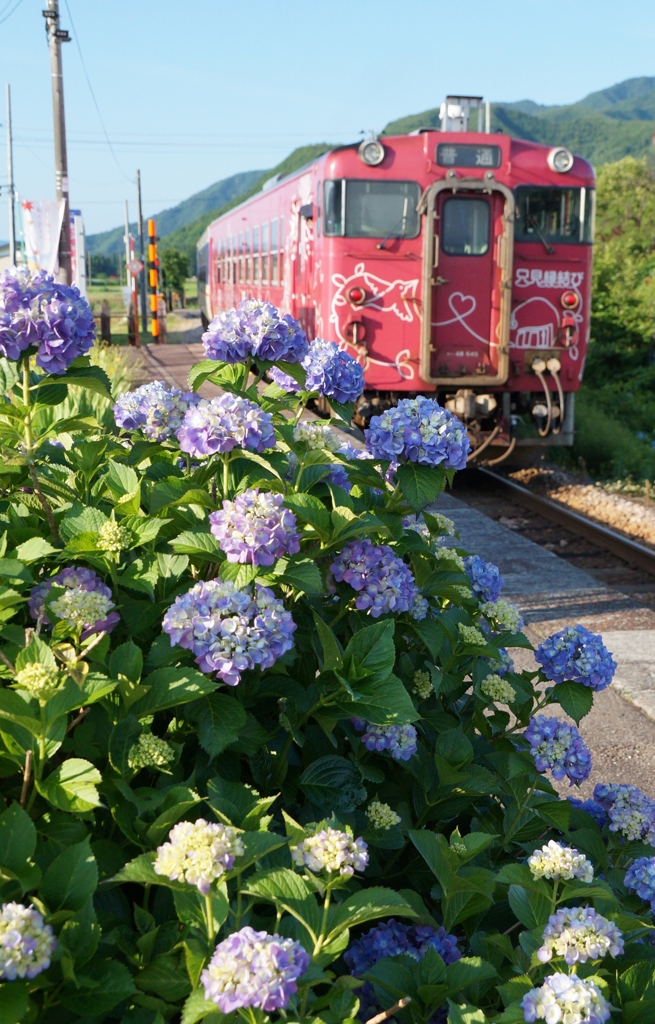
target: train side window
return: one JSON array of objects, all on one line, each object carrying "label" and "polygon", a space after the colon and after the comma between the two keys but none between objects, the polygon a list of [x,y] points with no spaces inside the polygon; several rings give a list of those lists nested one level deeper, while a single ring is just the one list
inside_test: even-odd
[{"label": "train side window", "polygon": [[316,191],[316,201],[315,224],[315,233],[318,238],[321,233],[321,184],[319,181]]},{"label": "train side window", "polygon": [[204,285],[207,281],[208,257],[209,247],[206,245],[197,251],[197,274],[198,282]]},{"label": "train side window", "polygon": [[256,284],[259,282],[259,226],[255,226],[253,229],[253,283]]},{"label": "train side window", "polygon": [[269,282],[268,264],[269,244],[269,224],[265,222],[262,226],[261,242],[262,240],[262,272],[261,276],[262,280],[262,284],[268,284]]},{"label": "train side window", "polygon": [[489,249],[490,223],[490,207],[487,199],[456,197],[449,197],[444,200],[441,217],[441,246],[444,252],[450,255],[472,255],[477,256],[486,254]]},{"label": "train side window", "polygon": [[217,244],[216,271],[216,278],[219,285],[221,284],[222,274],[222,258],[223,252],[222,248],[223,244],[222,241]]},{"label": "train side window", "polygon": [[271,254],[270,259],[271,285],[278,285],[279,281],[278,274],[278,219],[272,219],[270,228],[271,234],[270,244]]},{"label": "train side window", "polygon": [[567,244],[593,243],[594,190],[574,188],[519,186],[515,191],[516,202],[515,241]]},{"label": "train side window", "polygon": [[235,233],[232,237],[232,283],[235,284],[237,283],[237,268],[238,264],[237,249],[237,236]]},{"label": "train side window", "polygon": [[279,218],[278,259],[279,266],[278,270],[280,284],[283,284],[284,278],[284,216]]},{"label": "train side window", "polygon": [[324,209],[325,223],[324,232],[326,236],[341,236],[344,232],[344,222],[343,213],[345,190],[345,182],[342,178],[337,180],[325,180],[324,185]]},{"label": "train side window", "polygon": [[246,283],[251,283],[252,278],[251,269],[251,254],[250,241],[251,235],[250,228],[247,228],[245,234],[245,277]]}]

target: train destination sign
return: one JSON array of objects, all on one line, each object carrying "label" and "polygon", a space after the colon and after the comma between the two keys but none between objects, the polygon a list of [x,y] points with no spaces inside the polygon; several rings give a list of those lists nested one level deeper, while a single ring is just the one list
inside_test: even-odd
[{"label": "train destination sign", "polygon": [[501,163],[501,147],[494,145],[457,144],[447,143],[440,143],[437,147],[436,159],[439,166],[452,167],[467,167],[498,168]]}]

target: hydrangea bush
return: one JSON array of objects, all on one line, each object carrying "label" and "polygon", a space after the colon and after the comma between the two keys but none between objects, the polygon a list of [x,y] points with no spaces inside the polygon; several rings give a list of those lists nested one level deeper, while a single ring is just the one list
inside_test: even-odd
[{"label": "hydrangea bush", "polygon": [[[327,341],[308,343],[298,323],[251,299],[213,321],[204,339],[207,358],[192,370],[186,394],[157,382],[116,398],[115,429],[109,433],[87,416],[40,428],[40,409],[62,403],[72,387],[107,393],[108,381],[87,363],[90,311],[43,276],[10,271],[0,282],[0,380],[5,400],[0,407],[0,780],[0,1020],[5,1024],[178,1024],[285,1021],[297,1024],[357,1024],[383,1014],[404,1024],[476,1024],[646,1022],[655,1019],[655,952],[651,939],[655,898],[655,801],[635,787],[594,777],[583,720],[615,669],[600,639],[575,625],[541,644],[535,670],[518,671],[509,651],[530,646],[496,568],[457,545],[453,524],[433,507],[469,452],[465,428],[429,397],[408,398],[372,421],[364,439],[346,433],[363,378],[356,362]],[[552,780],[576,785],[592,776],[594,800],[563,799]],[[321,396],[330,404],[332,424],[307,420],[306,403]],[[198,398],[205,379],[223,388],[219,398]],[[60,341],[65,365],[44,363]]]}]

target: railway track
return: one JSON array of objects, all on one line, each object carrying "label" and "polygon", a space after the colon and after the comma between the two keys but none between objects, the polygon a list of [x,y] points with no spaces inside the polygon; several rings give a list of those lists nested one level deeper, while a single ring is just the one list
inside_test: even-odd
[{"label": "railway track", "polygon": [[605,585],[619,590],[641,604],[655,607],[655,550],[600,524],[493,471],[481,467],[456,475],[453,495],[472,507],[556,554],[589,574]]}]

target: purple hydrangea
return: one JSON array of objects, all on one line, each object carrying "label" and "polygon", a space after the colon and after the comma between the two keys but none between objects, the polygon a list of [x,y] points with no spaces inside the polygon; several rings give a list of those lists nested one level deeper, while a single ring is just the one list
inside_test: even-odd
[{"label": "purple hydrangea", "polygon": [[1,904],[0,913],[0,981],[13,981],[17,979],[32,979],[36,977],[50,966],[52,954],[57,944],[51,926],[45,924],[42,915],[31,906],[13,902]]},{"label": "purple hydrangea", "polygon": [[310,956],[299,942],[263,931],[258,932],[249,926],[245,926],[218,944],[207,968],[203,969],[200,980],[205,990],[205,998],[214,1002],[222,1013],[229,1014],[241,1008],[255,1007],[267,1012],[285,1009],[297,989],[297,979],[309,968]]},{"label": "purple hydrangea", "polygon": [[363,733],[361,739],[368,750],[380,752],[388,751],[396,761],[407,761],[417,753],[417,733],[415,728],[412,724],[383,726],[378,726],[358,718],[352,718],[353,726],[359,731]]},{"label": "purple hydrangea", "polygon": [[44,625],[51,625],[50,621],[44,610],[46,601],[53,586],[65,588],[65,594],[52,604],[52,608],[59,618],[68,620],[71,624],[82,625],[81,639],[102,631],[111,632],[120,620],[118,612],[110,610],[115,607],[112,592],[94,571],[84,567],[68,566],[52,577],[37,584],[31,591],[28,604],[30,613],[35,620],[41,617]]},{"label": "purple hydrangea", "polygon": [[275,446],[275,434],[270,413],[265,412],[255,403],[232,394],[226,393],[210,400],[202,400],[195,406],[187,410],[182,425],[176,432],[182,450],[197,458],[230,451],[237,446],[259,452]]},{"label": "purple hydrangea", "polygon": [[590,775],[592,766],[591,754],[575,726],[557,718],[539,715],[532,718],[524,734],[525,738],[530,745],[530,753],[534,759],[536,768],[540,772],[550,771],[556,780],[560,781],[568,776],[571,785],[585,781]]},{"label": "purple hydrangea", "polygon": [[610,831],[620,833],[629,841],[643,841],[655,847],[655,800],[647,796],[636,786],[629,784],[596,784],[592,798],[607,811]]},{"label": "purple hydrangea", "polygon": [[347,543],[329,568],[337,582],[346,582],[357,592],[356,607],[361,610],[367,610],[374,619],[385,613],[400,613],[410,611],[418,592],[411,570],[388,545],[374,545],[368,538]]},{"label": "purple hydrangea", "polygon": [[234,501],[224,500],[222,510],[211,513],[209,517],[212,534],[218,539],[221,549],[226,555],[229,562],[250,563],[254,565],[270,566],[279,558],[297,553],[300,549],[300,536],[296,529],[296,516],[283,506],[283,495],[259,491],[255,488],[246,490],[235,497]]},{"label": "purple hydrangea", "polygon": [[286,392],[293,394],[299,393],[302,389],[302,385],[297,382],[294,378],[277,367],[274,366],[269,369],[269,374],[274,383]]},{"label": "purple hydrangea", "polygon": [[521,1004],[526,1024],[532,1024],[537,1021],[544,1021],[548,1024],[557,1024],[562,1021],[568,1024],[604,1024],[610,1019],[611,1009],[598,987],[593,981],[578,978],[577,974],[556,973],[545,978],[542,985],[529,991],[522,999]]},{"label": "purple hydrangea", "polygon": [[0,277],[0,355],[13,360],[18,359],[25,350],[32,346],[37,348],[36,364],[48,373],[62,374],[76,358],[87,353],[95,341],[95,325],[91,308],[75,286],[61,284],[42,271],[31,272],[25,267],[12,267]]},{"label": "purple hydrangea", "polygon": [[296,626],[290,614],[270,588],[255,584],[254,593],[249,586],[239,590],[233,582],[216,579],[197,583],[186,593],[177,597],[164,615],[162,628],[170,636],[172,645],[177,644],[193,652],[196,662],[204,673],[215,672],[227,685],[234,686],[239,683],[243,672],[259,666],[262,670],[270,667],[294,645],[292,636]]},{"label": "purple hydrangea", "polygon": [[596,822],[600,829],[608,823],[608,817],[606,812],[602,805],[593,799],[582,800],[569,796],[568,799],[571,804],[578,809],[589,814]]},{"label": "purple hydrangea", "polygon": [[115,421],[118,427],[129,430],[141,430],[150,440],[161,441],[168,439],[181,427],[187,409],[195,406],[201,401],[200,396],[192,392],[183,392],[175,388],[168,388],[164,381],[155,381],[140,387],[133,392],[126,392],[118,398],[113,410]]},{"label": "purple hydrangea", "polygon": [[230,363],[242,362],[249,357],[270,361],[278,360],[296,363],[308,354],[307,338],[298,321],[289,315],[282,316],[272,303],[255,299],[243,299],[237,308],[221,312],[215,317],[201,338],[208,358]]},{"label": "purple hydrangea", "polygon": [[364,391],[364,371],[355,359],[340,349],[336,343],[318,339],[311,343],[307,356],[300,362],[306,372],[305,388],[309,391],[318,392],[328,398],[342,404],[356,401]]},{"label": "purple hydrangea", "polygon": [[500,575],[499,568],[492,563],[487,562],[478,555],[473,555],[464,559],[465,570],[470,580],[473,592],[481,600],[487,602],[494,602],[498,600],[504,582]]},{"label": "purple hydrangea", "polygon": [[622,934],[614,922],[604,917],[591,907],[563,907],[550,916],[542,936],[542,946],[536,951],[538,959],[543,963],[549,962],[554,956],[563,957],[567,965],[584,964],[589,959],[596,960],[608,955],[616,957],[623,953],[624,945]]},{"label": "purple hydrangea", "polygon": [[602,691],[611,684],[617,665],[612,656],[603,643],[602,637],[591,632],[582,625],[568,627],[549,637],[536,648],[535,658],[542,667],[548,679],[556,683],[567,681],[579,682],[595,691]]},{"label": "purple hydrangea", "polygon": [[[461,958],[462,954],[458,948],[455,936],[448,934],[443,926],[436,929],[428,925],[410,925],[391,918],[378,924],[351,943],[344,955],[344,960],[352,976],[361,977],[381,959],[404,954],[419,962],[432,947],[448,966]],[[368,981],[356,990],[361,1004],[360,1016],[365,1020],[377,1006],[373,985]]]},{"label": "purple hydrangea", "polygon": [[651,911],[655,912],[655,857],[640,857],[633,861],[625,874],[624,885],[630,891],[636,892],[640,899],[650,904]]},{"label": "purple hydrangea", "polygon": [[433,399],[420,395],[413,399],[401,399],[398,405],[371,419],[369,429],[365,430],[367,448],[375,458],[398,462],[406,460],[434,467],[441,466],[446,469],[462,469],[466,466],[470,445],[464,425],[452,414]]}]

